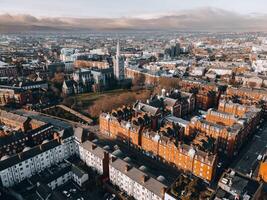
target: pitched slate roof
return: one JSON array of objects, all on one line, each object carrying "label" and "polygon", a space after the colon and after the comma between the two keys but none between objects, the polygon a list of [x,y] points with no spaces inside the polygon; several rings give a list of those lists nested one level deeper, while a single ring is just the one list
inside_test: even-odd
[{"label": "pitched slate roof", "polygon": [[[114,161],[110,163],[110,165],[121,172],[127,176],[132,180],[136,182],[144,187],[148,190],[160,197],[164,198],[164,194],[162,192],[162,190],[167,188],[168,187],[164,184],[153,178],[148,176],[147,174],[136,168],[131,166],[126,162],[120,159],[115,159]],[[143,179],[145,176],[147,180],[143,181]],[[128,170],[125,169],[128,167]]]}]

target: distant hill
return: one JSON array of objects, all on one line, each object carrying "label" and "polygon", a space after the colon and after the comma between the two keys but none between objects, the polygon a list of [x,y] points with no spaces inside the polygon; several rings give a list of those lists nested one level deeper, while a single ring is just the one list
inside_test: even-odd
[{"label": "distant hill", "polygon": [[100,30],[98,31],[107,30],[171,30],[194,31],[203,31],[207,32],[214,31],[230,32],[241,31],[251,31],[255,32],[260,31],[267,31],[267,15],[262,15],[252,16],[239,14],[234,12],[213,8],[203,8],[201,9],[189,10],[151,18],[133,18],[129,17],[113,18],[57,18],[49,17],[39,18],[29,15],[12,15],[8,14],[0,15],[0,32],[10,32],[33,31],[41,31],[62,30],[66,31],[71,30]]}]

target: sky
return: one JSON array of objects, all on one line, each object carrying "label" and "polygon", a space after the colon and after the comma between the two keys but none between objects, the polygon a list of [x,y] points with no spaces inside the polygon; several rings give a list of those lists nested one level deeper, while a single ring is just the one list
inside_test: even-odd
[{"label": "sky", "polygon": [[123,17],[152,18],[156,17],[160,15],[173,14],[181,11],[204,8],[208,7],[222,9],[244,15],[258,15],[267,14],[267,0],[0,0],[0,14],[8,14],[14,15],[21,14],[27,14],[39,17],[57,17],[98,18],[119,18]]},{"label": "sky", "polygon": [[105,29],[150,30],[160,29],[167,30],[174,29],[172,30],[215,31],[267,31],[267,0],[0,0],[0,31],[10,28],[23,27],[30,30],[31,27],[74,28],[96,29],[101,30]]}]

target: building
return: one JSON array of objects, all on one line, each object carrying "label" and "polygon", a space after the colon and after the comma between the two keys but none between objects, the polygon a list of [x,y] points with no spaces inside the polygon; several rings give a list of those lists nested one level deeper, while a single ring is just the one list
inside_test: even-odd
[{"label": "building", "polygon": [[[175,138],[179,138],[180,132],[176,127],[166,125],[166,126],[156,130],[158,132],[152,131],[153,126],[153,116],[147,115],[131,118],[131,114],[121,113],[126,118],[122,119],[115,115],[105,113],[101,114],[99,119],[100,123],[100,131],[112,138],[120,140],[127,143],[130,147],[142,150],[145,154],[174,166],[185,171],[193,174],[207,181],[211,181],[213,179],[217,164],[217,156],[209,152],[202,151],[183,143],[175,144]],[[124,120],[128,118],[128,122]],[[180,129],[184,131],[184,128]]]},{"label": "building", "polygon": [[84,143],[79,144],[78,149],[78,154],[81,160],[85,162],[87,166],[91,167],[94,170],[100,175],[103,175],[104,177],[108,176],[109,153],[103,149],[99,147],[95,144],[89,141],[85,141]]},{"label": "building", "polygon": [[0,77],[15,77],[19,74],[18,73],[16,66],[14,66],[8,65],[8,64],[1,61],[0,62]]},{"label": "building", "polygon": [[[56,189],[61,186],[65,184],[69,184],[71,182],[75,183],[78,187],[83,188],[87,183],[89,179],[89,175],[77,166],[68,162],[69,161],[64,161],[48,168],[36,174],[31,177],[24,180],[11,188],[5,188],[5,193],[13,193],[9,196],[14,196],[18,197],[18,196],[24,199],[28,199],[43,200],[47,199],[56,200],[62,200],[67,197]],[[2,193],[2,198],[10,199],[3,194]],[[77,189],[73,190],[77,192]],[[9,192],[12,190],[14,192]]]},{"label": "building", "polygon": [[142,200],[146,199],[155,200],[162,200],[164,197],[167,186],[162,183],[159,181],[149,176],[140,170],[134,167],[133,167],[126,162],[120,159],[111,156],[111,160],[109,166],[109,177],[110,181],[112,184],[117,186],[128,195],[132,197],[137,200]]},{"label": "building", "polygon": [[195,69],[194,67],[190,73],[191,76],[195,76],[200,77],[204,76],[206,71],[206,67],[195,67]]},{"label": "building", "polygon": [[252,134],[255,129],[260,122],[261,114],[261,109],[246,106],[229,102],[223,100],[219,102],[218,110],[213,109],[209,109],[205,117],[196,117],[191,120],[190,127],[192,129],[196,132],[200,132],[216,140],[216,147],[217,151],[231,157],[231,156],[236,155],[243,144]]},{"label": "building", "polygon": [[63,48],[61,49],[60,60],[62,60],[64,62],[72,61],[72,56],[75,52],[76,51],[72,48]]},{"label": "building", "polygon": [[60,139],[56,139],[49,141],[45,141],[41,144],[32,148],[25,148],[23,151],[16,155],[10,156],[5,156],[1,158],[0,165],[0,174],[2,185],[5,187],[9,187],[22,181],[25,179],[30,177],[38,173],[51,166],[61,162],[75,153],[74,150],[74,145],[73,140],[70,139],[71,135],[66,135]]},{"label": "building", "polygon": [[65,71],[69,73],[72,72],[73,72],[74,68],[74,62],[72,61],[65,61],[64,63],[65,67]]},{"label": "building", "polygon": [[228,75],[232,75],[233,73],[233,68],[231,67],[211,67],[213,68],[209,68],[208,72],[212,72],[217,73],[215,74],[221,76]]},{"label": "building", "polygon": [[63,94],[66,95],[78,94],[92,91],[96,92],[104,90],[110,88],[112,88],[112,84],[114,79],[113,72],[113,68],[101,69],[80,68],[74,72],[72,76],[73,78],[68,80],[64,80],[63,84],[62,89]]},{"label": "building", "polygon": [[86,89],[82,83],[80,82],[77,83],[76,81],[72,80],[64,80],[62,87],[62,91],[63,95],[68,96],[75,94],[80,94],[85,92],[86,90]]},{"label": "building", "polygon": [[75,64],[75,68],[93,68],[102,69],[106,69],[111,67],[109,63],[106,61],[99,61],[83,60],[77,60],[76,62],[75,60],[74,66]]},{"label": "building", "polygon": [[167,190],[164,197],[164,200],[179,200],[185,197],[189,199],[196,199],[203,200],[212,199],[212,198],[214,191],[207,187],[205,183],[204,183],[199,179],[195,177],[190,177],[184,174],[180,174],[178,177],[174,182]]},{"label": "building", "polygon": [[53,75],[57,72],[63,72],[65,70],[65,66],[64,62],[55,62],[53,63],[47,64],[46,68],[50,74],[51,75]]},{"label": "building", "polygon": [[243,104],[250,105],[256,105],[262,107],[265,112],[266,112],[267,108],[267,90],[263,88],[262,89],[252,88],[242,87],[238,88],[234,87],[228,87],[226,93],[226,98],[230,99],[234,101],[238,101]]},{"label": "building", "polygon": [[241,174],[235,171],[230,169],[222,175],[221,179],[220,179],[218,184],[218,188],[215,195],[214,200],[233,199],[247,200],[248,199],[255,200],[260,199],[261,194],[262,192],[263,184],[258,182],[255,180]]},{"label": "building", "polygon": [[125,68],[125,74],[126,78],[132,79],[133,80],[137,78],[138,77],[143,77],[144,81],[145,84],[150,85],[157,85],[159,82],[160,78],[160,74],[158,73],[153,73],[153,72],[146,69],[134,66],[128,66],[126,67]]},{"label": "building", "polygon": [[260,180],[263,180],[266,184],[267,182],[267,156],[265,155],[260,159],[262,159],[260,165],[259,172],[258,176]]},{"label": "building", "polygon": [[120,81],[124,80],[125,76],[124,67],[124,59],[120,54],[120,47],[119,40],[117,44],[117,49],[116,56],[114,58],[114,62],[113,66],[114,72],[114,76],[116,80]]},{"label": "building", "polygon": [[15,130],[27,131],[31,129],[30,124],[30,118],[19,115],[9,112],[8,112],[4,110],[0,110],[0,122],[1,124],[9,127]]},{"label": "building", "polygon": [[64,162],[59,163],[48,168],[38,173],[30,178],[29,177],[29,181],[33,186],[38,184],[38,182],[46,185],[53,190],[67,182],[71,180],[81,187],[83,187],[85,183],[89,180],[88,174],[81,169],[77,166],[66,161],[62,161]]},{"label": "building", "polygon": [[48,83],[45,81],[42,80],[38,81],[26,81],[28,82],[23,81],[18,84],[18,88],[19,87],[24,90],[36,90],[40,89],[47,90],[48,88]]},{"label": "building", "polygon": [[23,89],[19,87],[7,86],[0,85],[0,105],[3,106],[13,104],[24,105],[27,103],[32,101],[32,95]]},{"label": "building", "polygon": [[184,91],[192,93],[196,95],[196,108],[204,110],[206,110],[215,106],[218,101],[218,99],[220,95],[216,95],[216,93],[220,91],[218,91],[218,87],[216,84],[208,83],[202,80],[194,79],[183,79],[178,82],[178,83],[182,91]]},{"label": "building", "polygon": [[30,147],[41,144],[44,140],[48,140],[53,139],[54,133],[53,126],[49,124],[46,124],[40,127],[26,132],[16,131],[7,132],[7,133],[2,132],[1,134],[2,134],[0,142],[0,157],[2,157],[6,155],[9,156],[13,155],[22,151],[27,147]]}]

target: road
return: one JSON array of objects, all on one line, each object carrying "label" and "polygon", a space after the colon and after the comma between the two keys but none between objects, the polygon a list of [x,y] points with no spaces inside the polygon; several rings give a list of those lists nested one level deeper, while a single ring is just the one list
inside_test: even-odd
[{"label": "road", "polygon": [[267,149],[267,123],[263,122],[264,124],[261,129],[262,130],[257,131],[250,142],[243,148],[242,149],[237,160],[232,163],[234,164],[230,167],[244,174],[249,174],[252,169],[253,175],[257,175],[254,173],[257,168],[259,164],[259,161],[257,161],[257,157],[261,154],[261,155],[265,153]]}]

